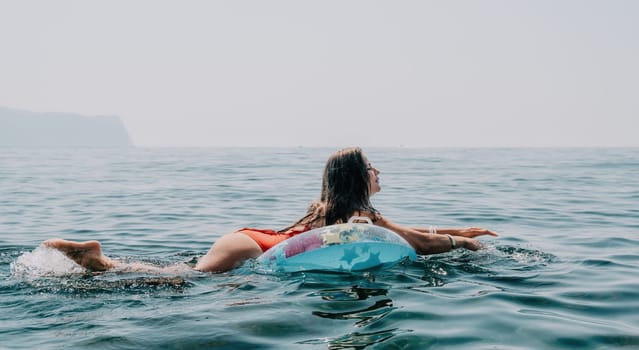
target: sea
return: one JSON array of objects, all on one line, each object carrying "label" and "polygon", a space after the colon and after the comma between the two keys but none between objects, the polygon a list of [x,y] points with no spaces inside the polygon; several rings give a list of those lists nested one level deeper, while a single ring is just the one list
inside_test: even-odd
[{"label": "sea", "polygon": [[[389,268],[351,273],[320,272],[263,273],[252,260],[224,274],[202,273],[189,268],[222,235],[244,227],[281,229],[303,216],[309,203],[319,197],[323,167],[333,148],[138,148],[102,149],[0,149],[0,349],[639,349],[639,148],[364,148],[367,156],[380,173],[381,192],[372,197],[373,205],[387,218],[399,224],[420,227],[484,227],[497,232],[499,237],[479,237],[484,249],[475,252],[460,250],[408,260]],[[40,245],[42,241],[53,238],[100,241],[106,255],[121,261],[187,268],[170,273],[109,271],[102,273],[87,272],[58,252]]]}]

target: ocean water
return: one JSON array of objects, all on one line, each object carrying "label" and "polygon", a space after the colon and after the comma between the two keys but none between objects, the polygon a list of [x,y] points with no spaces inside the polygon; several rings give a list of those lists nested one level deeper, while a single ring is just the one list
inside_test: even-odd
[{"label": "ocean water", "polygon": [[310,201],[318,197],[323,165],[333,149],[133,149],[2,149],[0,153],[0,349],[196,349],[582,349],[639,348],[639,149],[434,149],[374,148],[365,150],[374,166],[380,169],[382,191],[373,197],[373,204],[389,219],[406,225],[450,227],[482,226],[500,232],[500,238],[483,237],[484,249],[477,252],[459,251],[423,257],[386,270],[347,274],[315,273],[259,274],[251,261],[230,272],[217,275],[184,270],[170,274],[108,272],[90,275],[56,252],[38,246],[43,240],[55,237],[77,240],[99,239],[107,255],[119,259],[168,266],[196,261],[220,235],[242,227],[282,228],[302,215]]}]

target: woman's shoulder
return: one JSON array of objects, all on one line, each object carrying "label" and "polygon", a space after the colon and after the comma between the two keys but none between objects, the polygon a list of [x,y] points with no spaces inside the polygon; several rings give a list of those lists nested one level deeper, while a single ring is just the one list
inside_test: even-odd
[{"label": "woman's shoulder", "polygon": [[355,216],[365,217],[369,219],[374,223],[376,223],[381,220],[384,220],[383,217],[379,211],[375,210],[361,210],[357,212],[356,211]]}]

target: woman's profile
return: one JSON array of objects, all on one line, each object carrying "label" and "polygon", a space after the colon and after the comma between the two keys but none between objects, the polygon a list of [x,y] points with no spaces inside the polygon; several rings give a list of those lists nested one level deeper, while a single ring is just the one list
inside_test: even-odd
[{"label": "woman's profile", "polygon": [[[288,227],[278,231],[253,228],[244,228],[223,236],[214,243],[207,253],[198,260],[194,269],[205,272],[223,272],[241,265],[245,260],[259,257],[263,253],[280,242],[299,234],[320,227],[347,222],[351,216],[368,217],[373,224],[389,229],[402,237],[421,255],[441,253],[460,248],[477,251],[482,245],[474,238],[483,235],[498,236],[494,232],[481,228],[421,228],[409,227],[397,224],[382,215],[371,203],[371,196],[380,191],[379,170],[373,167],[360,147],[341,149],[330,156],[324,169],[320,198],[309,206],[306,215]],[[98,241],[77,242],[60,239],[52,239],[44,242],[45,246],[59,250],[82,267],[95,271],[103,271],[115,268],[164,271],[168,269],[141,264],[123,264],[104,255]]]}]

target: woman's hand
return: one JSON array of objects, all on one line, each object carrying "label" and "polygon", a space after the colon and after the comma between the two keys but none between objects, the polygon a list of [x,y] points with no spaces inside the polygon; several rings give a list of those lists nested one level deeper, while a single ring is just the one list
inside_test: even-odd
[{"label": "woman's hand", "polygon": [[470,238],[462,236],[457,236],[456,240],[458,247],[460,247],[468,250],[475,251],[480,249],[484,246],[478,241],[472,238]]},{"label": "woman's hand", "polygon": [[484,235],[497,236],[498,236],[498,234],[492,231],[483,228],[473,227],[468,227],[470,228],[466,228],[458,229],[457,232],[453,233],[453,235],[458,236],[469,238],[472,238]]}]

